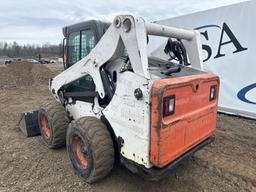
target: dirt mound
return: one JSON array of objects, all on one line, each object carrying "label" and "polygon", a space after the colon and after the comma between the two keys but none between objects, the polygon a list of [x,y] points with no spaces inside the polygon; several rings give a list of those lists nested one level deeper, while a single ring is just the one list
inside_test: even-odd
[{"label": "dirt mound", "polygon": [[43,65],[33,65],[33,68],[32,66],[31,72],[33,76],[34,82],[35,84],[39,84],[43,83],[44,84],[48,84],[50,78],[52,78],[54,76],[51,70],[45,66]]},{"label": "dirt mound", "polygon": [[47,84],[49,79],[53,76],[53,75],[50,69],[43,65],[35,64],[28,62],[16,62],[10,64],[6,66],[0,66],[0,89],[7,88],[17,87],[22,86],[29,86],[37,84]]}]

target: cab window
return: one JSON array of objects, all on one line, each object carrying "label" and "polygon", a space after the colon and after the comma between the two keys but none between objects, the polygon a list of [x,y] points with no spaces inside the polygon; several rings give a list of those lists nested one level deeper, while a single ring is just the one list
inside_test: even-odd
[{"label": "cab window", "polygon": [[73,64],[77,62],[79,59],[80,61],[80,32],[74,32],[70,34],[68,40],[68,62],[69,64]]},{"label": "cab window", "polygon": [[90,29],[86,30],[84,30],[71,33],[68,38],[68,66],[70,66],[72,65],[83,58],[89,54],[91,50],[95,47],[95,38],[94,31]]},{"label": "cab window", "polygon": [[81,31],[81,59],[89,54],[91,50],[95,47],[95,38],[94,34],[92,30],[83,30],[85,31]]},{"label": "cab window", "polygon": [[79,79],[73,83],[74,85],[75,88],[76,86],[76,91],[84,91],[95,92],[96,87],[95,86],[94,82],[92,78],[88,73],[87,75],[86,75],[83,77]]},{"label": "cab window", "polygon": [[[66,89],[66,93],[69,93],[69,96],[77,100],[79,100],[92,103],[94,102],[94,97],[97,95],[96,88],[95,84],[92,77],[88,74],[83,77],[71,83]],[[84,95],[79,94],[81,93],[84,93]],[[78,96],[77,94],[78,92]]]}]

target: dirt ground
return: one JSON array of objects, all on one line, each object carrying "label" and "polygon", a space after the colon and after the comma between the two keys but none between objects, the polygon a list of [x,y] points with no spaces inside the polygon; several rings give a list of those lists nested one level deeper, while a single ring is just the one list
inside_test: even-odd
[{"label": "dirt ground", "polygon": [[[90,191],[109,191],[113,192],[120,191],[145,191],[149,192],[164,191],[176,191],[180,192],[193,191],[256,191],[256,121],[252,120],[219,114],[217,121],[216,141],[195,154],[196,155],[176,168],[163,179],[159,181],[155,182],[145,180],[131,173],[122,166],[117,165],[109,176],[100,182],[92,185],[85,183],[82,179],[75,175],[73,171],[65,149],[55,150],[48,150],[39,137],[26,138],[18,128],[17,124],[19,120],[19,116],[21,112],[36,109],[44,102],[51,99],[47,85],[43,77],[43,82],[32,83],[27,82],[26,85],[21,85],[17,86],[12,81],[11,86],[0,86],[0,191]],[[46,67],[51,70],[51,75],[55,74],[61,71],[62,65],[47,65]],[[38,76],[28,76],[35,82]],[[6,70],[3,66],[0,66],[0,72]],[[46,70],[45,68],[41,73],[46,76]]]}]

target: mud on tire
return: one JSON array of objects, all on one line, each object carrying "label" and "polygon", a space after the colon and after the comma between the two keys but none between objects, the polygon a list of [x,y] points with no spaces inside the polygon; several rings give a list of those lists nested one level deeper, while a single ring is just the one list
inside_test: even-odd
[{"label": "mud on tire", "polygon": [[103,178],[110,173],[113,167],[114,161],[114,151],[113,142],[109,133],[105,125],[98,119],[94,117],[84,117],[72,122],[69,126],[66,139],[67,143],[67,149],[71,162],[76,174],[84,178],[86,182],[91,183],[95,182]]},{"label": "mud on tire", "polygon": [[39,110],[38,117],[40,130],[41,134],[41,137],[44,142],[50,148],[54,149],[59,148],[65,145],[66,143],[66,132],[68,127],[69,121],[67,113],[62,105],[56,101],[54,101],[42,106]]}]

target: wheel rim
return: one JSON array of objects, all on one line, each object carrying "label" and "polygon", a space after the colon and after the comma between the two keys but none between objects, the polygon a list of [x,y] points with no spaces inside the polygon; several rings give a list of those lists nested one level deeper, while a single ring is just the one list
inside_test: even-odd
[{"label": "wheel rim", "polygon": [[48,125],[48,119],[46,114],[44,113],[43,113],[41,118],[42,130],[43,134],[48,138],[50,138],[51,137],[51,133],[50,129]]},{"label": "wheel rim", "polygon": [[78,163],[85,169],[88,167],[88,151],[86,146],[79,135],[74,135],[72,139],[72,143],[73,153]]}]

